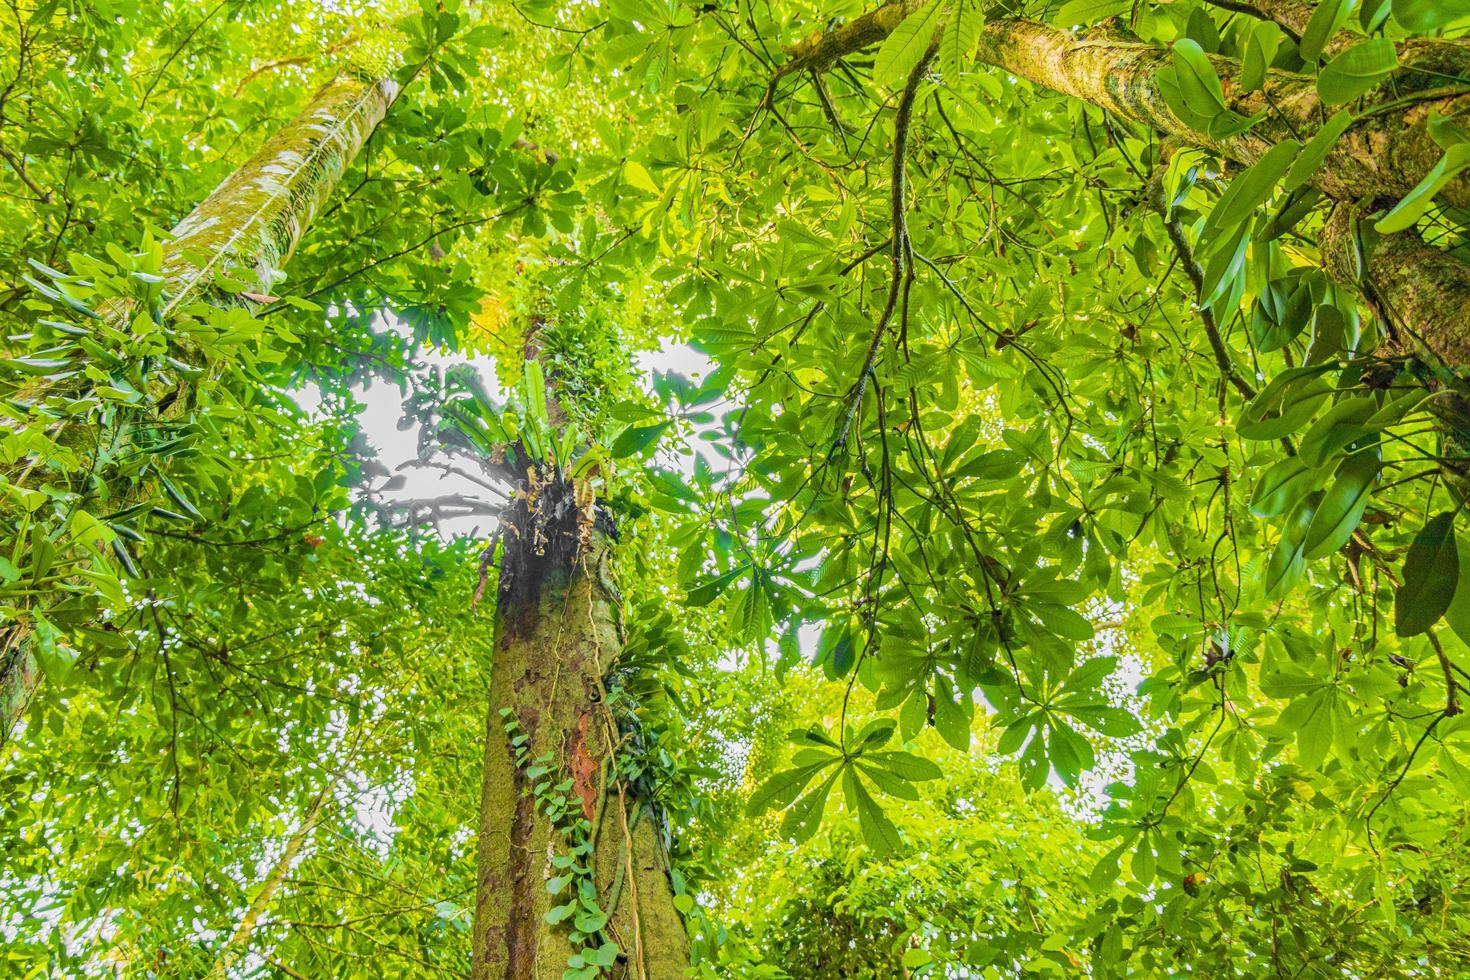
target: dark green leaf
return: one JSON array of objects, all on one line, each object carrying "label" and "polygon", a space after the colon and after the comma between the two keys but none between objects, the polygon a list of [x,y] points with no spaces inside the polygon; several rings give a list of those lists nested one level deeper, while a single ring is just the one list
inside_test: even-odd
[{"label": "dark green leaf", "polygon": [[1302,60],[1312,65],[1318,60],[1326,44],[1342,25],[1351,11],[1353,0],[1322,0],[1315,7],[1302,36],[1299,51]]},{"label": "dark green leaf", "polygon": [[1338,467],[1314,515],[1303,542],[1304,557],[1311,561],[1333,553],[1346,544],[1359,523],[1372,495],[1372,485],[1380,467],[1377,450],[1365,450],[1346,458]]},{"label": "dark green leaf", "polygon": [[1288,516],[1283,526],[1281,536],[1267,563],[1264,583],[1265,595],[1268,601],[1275,601],[1285,596],[1301,577],[1305,568],[1305,537],[1315,515],[1316,506],[1322,495],[1317,491],[1298,503]]},{"label": "dark green leaf", "polygon": [[1399,636],[1414,636],[1425,632],[1441,618],[1449,607],[1457,588],[1460,567],[1454,527],[1454,512],[1446,511],[1431,518],[1418,533],[1407,551],[1402,572],[1402,583],[1395,600],[1395,628]]},{"label": "dark green leaf", "polygon": [[1318,77],[1317,84],[1318,92],[1325,104],[1334,105],[1352,101],[1362,96],[1382,82],[1399,64],[1394,42],[1386,38],[1375,38],[1349,48],[1332,58],[1323,68]]},{"label": "dark green leaf", "polygon": [[623,431],[614,441],[609,449],[610,455],[616,459],[632,456],[643,452],[656,443],[661,436],[670,426],[670,421],[663,421],[652,425],[631,427]]}]

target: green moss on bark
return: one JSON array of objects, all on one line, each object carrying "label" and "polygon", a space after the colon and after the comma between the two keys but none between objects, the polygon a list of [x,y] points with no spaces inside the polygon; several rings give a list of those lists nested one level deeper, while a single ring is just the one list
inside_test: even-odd
[{"label": "green moss on bark", "polygon": [[535,808],[531,781],[502,722],[501,709],[509,708],[529,758],[550,757],[559,781],[568,779],[590,825],[596,896],[609,916],[608,935],[623,951],[608,975],[616,977],[679,977],[687,967],[688,943],[659,842],[656,806],[616,779],[615,754],[621,740],[603,682],[621,650],[616,598],[607,570],[611,528],[588,497],[580,501],[576,487],[560,478],[539,481],[534,471],[505,518],[482,788],[472,975],[477,980],[561,977],[574,948],[566,924],[548,925],[545,915],[562,900],[549,894],[545,883],[557,874],[551,862],[565,844],[551,820]]}]

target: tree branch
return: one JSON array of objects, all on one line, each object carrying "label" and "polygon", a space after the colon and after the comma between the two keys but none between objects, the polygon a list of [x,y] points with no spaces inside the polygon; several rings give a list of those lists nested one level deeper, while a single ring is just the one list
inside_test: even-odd
[{"label": "tree branch", "polygon": [[1161,215],[1169,239],[1179,259],[1180,264],[1194,288],[1197,308],[1220,374],[1246,399],[1254,398],[1257,390],[1235,370],[1212,309],[1204,303],[1204,273],[1193,253],[1192,247],[1177,217],[1171,211],[1161,165],[1145,190],[1150,205]]},{"label": "tree branch", "polygon": [[896,109],[890,200],[893,228],[891,240],[891,278],[885,306],[877,321],[869,344],[862,371],[849,393],[846,408],[828,455],[830,461],[844,446],[874,370],[881,344],[896,309],[909,258],[910,246],[906,223],[906,170],[908,137],[917,91],[937,50],[932,45],[910,74]]}]

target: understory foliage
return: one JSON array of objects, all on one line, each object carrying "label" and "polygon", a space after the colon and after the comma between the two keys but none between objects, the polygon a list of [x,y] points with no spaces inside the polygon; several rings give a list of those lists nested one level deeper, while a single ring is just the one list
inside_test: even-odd
[{"label": "understory foliage", "polygon": [[[605,679],[621,726],[614,772],[656,804],[671,886],[698,976],[1458,976],[1469,972],[1470,520],[1470,16],[1458,0],[837,0],[328,4],[5,1],[0,23],[0,742],[0,976],[463,976],[470,952],[479,792],[497,591],[495,518],[528,465],[572,480],[616,531],[608,572],[624,648]],[[288,212],[301,241],[265,263],[168,252],[170,230],[333,81],[392,95],[385,117]],[[587,828],[562,758],[517,759],[562,834],[554,892],[584,888]],[[604,899],[565,892],[550,927],[579,931],[578,976],[620,975],[630,951],[605,935]],[[177,263],[203,270],[183,296]]]}]

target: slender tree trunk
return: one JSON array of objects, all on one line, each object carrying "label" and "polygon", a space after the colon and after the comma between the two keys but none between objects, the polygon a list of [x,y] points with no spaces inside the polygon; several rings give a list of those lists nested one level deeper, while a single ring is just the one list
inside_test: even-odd
[{"label": "slender tree trunk", "polygon": [[[538,475],[534,468],[504,518],[480,825],[472,977],[476,980],[556,978],[581,965],[586,952],[615,942],[619,951],[594,975],[664,980],[685,975],[688,937],[674,903],[658,810],[618,771],[618,752],[627,739],[609,705],[605,681],[621,650],[617,595],[606,570],[613,528],[584,485]],[[573,899],[581,903],[573,916],[557,909]],[[553,894],[547,883],[568,877]]]},{"label": "slender tree trunk", "polygon": [[292,866],[320,821],[334,784],[330,782],[313,799],[304,813],[300,827],[291,834],[282,853],[256,891],[254,896],[231,936],[219,953],[208,976],[209,980],[226,980],[229,970],[248,954],[251,938],[260,918],[270,906],[275,895],[288,876]]},{"label": "slender tree trunk", "polygon": [[[173,229],[173,240],[164,247],[167,302],[166,311],[210,293],[212,278],[217,271],[250,278],[259,293],[270,292],[274,274],[285,264],[318,209],[389,108],[398,90],[392,79],[366,80],[344,73],[318,91],[303,112],[273,136]],[[4,747],[42,677],[34,651],[34,622],[27,617],[0,625],[0,747]],[[156,487],[130,480],[101,494],[118,506],[146,499]],[[116,304],[103,315],[126,327],[129,314],[126,304]],[[42,387],[13,393],[21,400],[37,400],[54,393]],[[38,596],[34,608],[44,609],[58,596]],[[173,404],[183,406],[188,400],[180,397]]]}]

